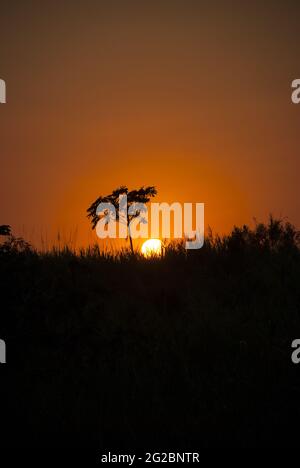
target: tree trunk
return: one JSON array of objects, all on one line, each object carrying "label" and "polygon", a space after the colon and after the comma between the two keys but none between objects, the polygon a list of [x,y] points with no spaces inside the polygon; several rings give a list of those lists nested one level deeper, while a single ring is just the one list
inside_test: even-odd
[{"label": "tree trunk", "polygon": [[127,215],[127,223],[128,233],[130,244],[131,252],[133,256],[134,254],[134,252],[132,239],[130,231],[130,221]]},{"label": "tree trunk", "polygon": [[130,245],[132,256],[134,253],[133,244],[132,239],[130,233],[129,234]]}]

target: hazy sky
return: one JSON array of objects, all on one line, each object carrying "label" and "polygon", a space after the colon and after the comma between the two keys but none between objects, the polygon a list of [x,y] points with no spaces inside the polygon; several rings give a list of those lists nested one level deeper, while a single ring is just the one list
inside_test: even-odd
[{"label": "hazy sky", "polygon": [[85,209],[96,197],[124,184],[132,188],[142,185],[157,185],[160,200],[205,202],[206,223],[219,232],[227,231],[233,224],[251,223],[253,216],[264,221],[270,212],[284,216],[300,227],[299,171],[300,167],[300,105],[291,104],[291,81],[300,77],[299,47],[300,27],[300,1],[178,1],[174,0],[128,1],[45,1],[16,1],[0,5],[0,77],[7,83],[7,104],[0,106],[0,128],[1,188],[0,223],[11,224],[16,231],[37,242],[42,232],[50,237],[59,228],[67,234],[78,227],[80,243],[90,238],[90,227],[85,217]]}]

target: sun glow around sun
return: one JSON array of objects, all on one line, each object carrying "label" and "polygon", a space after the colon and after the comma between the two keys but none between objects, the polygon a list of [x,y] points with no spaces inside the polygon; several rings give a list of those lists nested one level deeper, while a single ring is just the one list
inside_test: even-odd
[{"label": "sun glow around sun", "polygon": [[147,239],[143,244],[141,248],[141,252],[146,258],[148,257],[157,256],[161,256],[162,252],[162,244],[161,240],[157,239]]}]

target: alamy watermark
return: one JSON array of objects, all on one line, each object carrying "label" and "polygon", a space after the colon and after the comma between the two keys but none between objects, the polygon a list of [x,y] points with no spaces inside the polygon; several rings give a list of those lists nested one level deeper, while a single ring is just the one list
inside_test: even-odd
[{"label": "alamy watermark", "polygon": [[1,364],[6,363],[6,344],[4,340],[0,339],[0,362]]},{"label": "alamy watermark", "polygon": [[292,348],[294,348],[294,351],[292,352],[291,359],[294,364],[299,364],[300,362],[300,339],[294,339],[291,345]]},{"label": "alamy watermark", "polygon": [[4,80],[2,79],[0,79],[0,104],[5,104],[6,102],[6,84]]},{"label": "alamy watermark", "polygon": [[291,97],[292,103],[297,104],[299,104],[300,102],[300,79],[294,79],[291,85],[292,89],[293,89]]},{"label": "alamy watermark", "polygon": [[[164,239],[176,239],[185,238],[185,249],[198,249],[202,247],[204,242],[204,203],[183,203],[175,202],[171,204],[165,203],[150,203],[150,211],[145,203],[133,203],[128,206],[126,194],[121,194],[119,201],[119,206],[116,208],[111,202],[101,202],[97,207],[97,215],[99,219],[96,226],[96,233],[99,238],[125,239],[129,234],[132,239],[143,238],[156,238],[161,236]],[[171,224],[171,214],[173,218],[173,222]],[[193,220],[193,212],[195,215]]]}]

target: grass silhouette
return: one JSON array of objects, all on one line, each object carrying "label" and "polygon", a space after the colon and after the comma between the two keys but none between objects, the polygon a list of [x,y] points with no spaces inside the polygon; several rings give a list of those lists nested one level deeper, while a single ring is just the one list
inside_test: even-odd
[{"label": "grass silhouette", "polygon": [[292,446],[297,440],[296,427],[299,411],[300,372],[291,361],[291,343],[300,329],[300,296],[299,289],[300,267],[299,234],[291,224],[270,217],[268,224],[256,224],[252,230],[246,226],[234,228],[230,234],[222,237],[209,234],[202,249],[187,252],[181,242],[167,245],[163,258],[146,259],[127,250],[116,253],[102,252],[97,245],[76,253],[67,247],[43,253],[36,252],[27,244],[7,239],[0,248],[1,326],[0,335],[7,343],[6,379],[3,384],[12,427],[7,429],[8,444],[12,446],[74,447],[121,448],[190,449],[210,447]]}]

